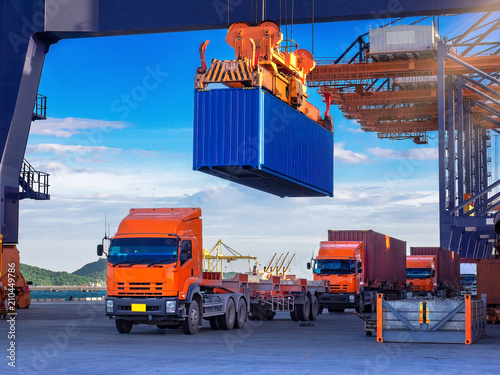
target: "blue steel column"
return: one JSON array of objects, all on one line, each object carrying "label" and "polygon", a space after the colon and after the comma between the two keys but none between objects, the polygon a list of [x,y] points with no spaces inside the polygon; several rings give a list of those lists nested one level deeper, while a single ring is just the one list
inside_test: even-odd
[{"label": "blue steel column", "polygon": [[438,51],[437,62],[438,66],[437,73],[438,101],[438,141],[439,195],[440,234],[440,247],[448,248],[450,233],[449,225],[450,219],[447,211],[446,202],[446,96],[445,73],[444,60],[447,51],[446,46],[443,41],[438,41]]},{"label": "blue steel column", "polygon": [[[460,75],[457,79],[457,88],[456,111],[457,142],[457,176],[458,198],[458,204],[463,203],[464,193],[464,175],[463,171],[464,167],[464,142],[463,109],[463,90],[464,80]],[[463,215],[463,209],[458,211],[458,215]]]},{"label": "blue steel column", "polygon": [[455,207],[456,197],[456,190],[455,188],[456,178],[455,161],[456,163],[455,148],[455,80],[454,76],[449,76],[447,80],[447,121],[448,145],[447,144],[448,154],[448,205],[448,209],[451,209]]},{"label": "blue steel column", "polygon": [[470,102],[464,102],[464,131],[465,139],[464,144],[465,158],[464,179],[465,193],[472,194],[471,173],[472,175],[472,155],[471,151],[472,143],[472,132],[470,106]]}]

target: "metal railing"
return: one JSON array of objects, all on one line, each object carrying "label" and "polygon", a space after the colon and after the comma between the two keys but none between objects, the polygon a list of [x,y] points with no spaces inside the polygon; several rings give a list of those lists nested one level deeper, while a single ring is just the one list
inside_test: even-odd
[{"label": "metal railing", "polygon": [[20,174],[20,184],[21,190],[20,195],[20,199],[26,198],[37,199],[41,200],[44,199],[49,199],[48,189],[49,187],[49,175],[50,174],[38,171],[25,159],[24,159]]},{"label": "metal railing", "polygon": [[38,93],[34,108],[34,117],[38,119],[44,119],[46,118],[47,108],[47,97],[43,95],[39,94]]}]

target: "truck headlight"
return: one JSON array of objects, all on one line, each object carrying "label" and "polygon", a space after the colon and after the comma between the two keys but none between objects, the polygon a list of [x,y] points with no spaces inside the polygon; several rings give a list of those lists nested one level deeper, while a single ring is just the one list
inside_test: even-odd
[{"label": "truck headlight", "polygon": [[355,295],[349,295],[349,302],[355,302]]},{"label": "truck headlight", "polygon": [[106,312],[109,313],[113,313],[114,311],[114,304],[113,300],[106,300]]},{"label": "truck headlight", "polygon": [[174,300],[167,300],[166,303],[166,313],[175,313],[176,311],[176,301]]}]

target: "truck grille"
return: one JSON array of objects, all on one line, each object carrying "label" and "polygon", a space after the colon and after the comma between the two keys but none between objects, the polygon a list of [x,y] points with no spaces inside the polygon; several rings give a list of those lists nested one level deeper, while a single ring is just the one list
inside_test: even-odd
[{"label": "truck grille", "polygon": [[[146,306],[146,311],[160,311],[160,306]],[[118,310],[121,311],[131,311],[131,306],[118,306]]]},{"label": "truck grille", "polygon": [[336,284],[332,284],[331,286],[330,284],[330,292],[343,292],[347,291],[347,285]]},{"label": "truck grille", "polygon": [[118,295],[124,295],[131,296],[129,295],[138,296],[161,296],[166,288],[166,283],[137,283],[117,282]]}]

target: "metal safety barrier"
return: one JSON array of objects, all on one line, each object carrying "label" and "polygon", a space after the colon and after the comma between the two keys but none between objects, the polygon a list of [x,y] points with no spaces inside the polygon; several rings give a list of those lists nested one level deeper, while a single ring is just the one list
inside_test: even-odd
[{"label": "metal safety barrier", "polygon": [[465,296],[465,300],[411,300],[385,301],[382,294],[378,294],[377,303],[377,342],[454,343],[460,343],[471,344],[486,335],[486,300],[472,300],[470,295]]}]

